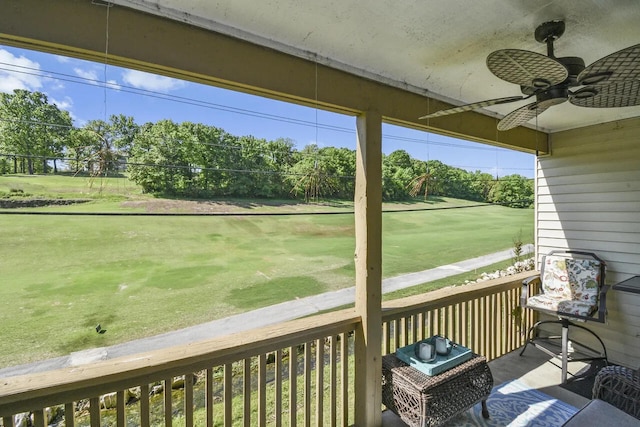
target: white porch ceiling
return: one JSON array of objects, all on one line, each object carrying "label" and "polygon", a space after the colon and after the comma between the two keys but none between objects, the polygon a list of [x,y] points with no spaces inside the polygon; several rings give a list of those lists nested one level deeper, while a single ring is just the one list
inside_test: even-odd
[{"label": "white porch ceiling", "polygon": [[[530,50],[546,55],[546,46],[536,41],[533,34],[539,23],[560,19],[566,22],[566,32],[555,44],[555,56],[580,56],[587,66],[600,58],[640,42],[640,1],[636,0],[400,0],[215,0],[110,0],[115,4],[130,7],[195,25],[299,56],[316,60],[320,63],[445,100],[457,105],[521,94],[519,87],[496,78],[485,65],[487,55],[495,50],[510,48]],[[640,106],[604,109],[578,107],[566,102],[549,109],[537,118],[538,128],[552,132],[599,123],[640,116]],[[526,101],[486,108],[485,113],[500,116],[532,101]],[[424,115],[427,111],[416,111],[416,117]],[[535,118],[528,125],[535,126]]]}]

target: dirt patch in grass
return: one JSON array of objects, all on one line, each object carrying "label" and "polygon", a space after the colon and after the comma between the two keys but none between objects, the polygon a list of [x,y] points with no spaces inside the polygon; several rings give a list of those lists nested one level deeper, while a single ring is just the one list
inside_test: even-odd
[{"label": "dirt patch in grass", "polygon": [[[120,206],[124,208],[130,208],[143,210],[149,213],[194,213],[198,214],[217,213],[238,213],[261,212],[289,212],[293,213],[302,212],[316,212],[324,210],[335,210],[336,206],[330,203],[307,204],[294,201],[272,200],[257,201],[247,200],[217,201],[201,200],[159,199],[136,200],[124,201]],[[351,208],[347,204],[346,208]],[[345,206],[339,206],[344,209]]]}]

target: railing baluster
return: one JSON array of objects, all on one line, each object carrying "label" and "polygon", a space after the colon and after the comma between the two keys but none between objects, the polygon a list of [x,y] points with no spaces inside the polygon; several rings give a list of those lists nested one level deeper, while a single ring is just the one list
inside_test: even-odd
[{"label": "railing baluster", "polygon": [[283,353],[281,349],[277,349],[275,357],[274,376],[275,376],[274,383],[274,391],[275,395],[274,402],[274,421],[276,427],[281,427],[282,425],[283,399],[282,401],[282,377],[283,373],[282,361]]},{"label": "railing baluster", "polygon": [[125,427],[126,423],[125,422],[125,391],[118,391],[116,394],[116,425],[119,427]]},{"label": "railing baluster", "polygon": [[149,384],[144,384],[140,386],[140,402],[139,400],[140,408],[139,406],[140,413],[140,421],[141,427],[150,427],[150,415],[149,392]]},{"label": "railing baluster", "polygon": [[[349,412],[348,401],[349,403],[348,386],[348,335],[344,333],[340,334],[341,340],[341,353],[340,357],[341,361],[341,367],[342,409],[342,426],[344,427],[348,426]],[[397,335],[397,329],[393,332]]]},{"label": "railing baluster", "polygon": [[382,329],[382,333],[383,335],[382,340],[383,350],[383,355],[390,354],[390,326],[389,322],[383,322]]},{"label": "railing baluster", "polygon": [[485,300],[484,296],[483,297],[478,298],[478,308],[477,312],[478,316],[477,331],[478,336],[479,350],[482,355],[488,356],[487,349],[488,344],[486,338],[486,326],[483,321],[486,313]]},{"label": "railing baluster", "polygon": [[[71,403],[66,403],[64,407],[64,419],[65,427],[75,427],[75,406],[74,402],[69,402]],[[6,424],[5,423],[5,427],[13,427]]]},{"label": "railing baluster", "polygon": [[213,410],[214,406],[213,393],[213,368],[207,368],[205,371],[205,405],[206,427],[213,427]]},{"label": "railing baluster", "polygon": [[409,337],[410,331],[409,318],[404,316],[401,320],[403,336],[402,345],[405,346],[409,344]]},{"label": "railing baluster", "polygon": [[491,360],[495,359],[499,353],[500,343],[503,338],[500,334],[500,328],[502,321],[502,317],[499,312],[498,301],[498,295],[492,293],[491,297],[492,311],[491,309],[492,317],[494,320],[492,333],[491,335],[493,344]]},{"label": "railing baluster", "polygon": [[307,342],[304,346],[304,423],[305,427],[310,427],[311,423],[311,356],[311,343]]},{"label": "railing baluster", "polygon": [[266,380],[266,354],[260,354],[258,358],[258,425],[261,426],[266,426],[266,414],[267,410],[266,405],[266,387],[267,389]]},{"label": "railing baluster", "polygon": [[[337,350],[337,338],[335,335],[330,337],[330,380],[331,384],[330,391],[330,423],[331,427],[336,427],[337,419]],[[388,323],[385,324],[388,326]]]},{"label": "railing baluster", "polygon": [[244,412],[243,421],[245,427],[251,427],[251,358],[245,358],[243,366],[243,408]]},{"label": "railing baluster", "polygon": [[469,322],[470,322],[477,327],[472,328],[468,328],[471,335],[469,338],[470,339],[469,343],[471,346],[470,348],[476,353],[480,351],[480,340],[478,332],[479,325],[482,325],[479,312],[478,305],[478,299],[476,298],[469,304],[470,308],[469,318]]},{"label": "railing baluster", "polygon": [[500,294],[501,301],[500,308],[503,319],[502,336],[502,347],[500,355],[506,354],[509,350],[510,344],[510,309],[509,311],[510,302],[506,291]]},{"label": "railing baluster", "polygon": [[193,395],[194,373],[189,373],[185,374],[184,383],[184,405],[185,427],[192,427],[194,420],[194,400]]},{"label": "railing baluster", "polygon": [[[14,416],[6,416],[2,418],[3,424],[4,427],[15,427],[14,424]],[[66,415],[65,418],[66,420]]]},{"label": "railing baluster", "polygon": [[316,339],[316,361],[315,365],[316,373],[316,408],[315,425],[319,426],[323,426],[324,394],[324,339]]},{"label": "railing baluster", "polygon": [[400,338],[401,338],[400,327],[400,323],[398,319],[394,319],[393,321],[393,325],[394,347],[394,351],[401,347],[401,343]]},{"label": "railing baluster", "polygon": [[468,333],[469,329],[468,318],[468,305],[466,301],[459,305],[460,309],[459,314],[460,315],[459,328],[460,344],[466,347],[468,346]]},{"label": "railing baluster", "polygon": [[91,427],[100,427],[100,402],[99,397],[90,398],[90,423]]},{"label": "railing baluster", "polygon": [[232,382],[233,370],[233,366],[230,362],[224,365],[224,387],[223,385],[224,391],[224,427],[232,427],[233,422],[232,411],[233,391]]},{"label": "railing baluster", "polygon": [[289,348],[289,427],[297,426],[297,349],[294,345]]},{"label": "railing baluster", "polygon": [[445,336],[449,337],[453,337],[457,339],[456,335],[457,323],[457,305],[453,304],[448,306],[448,318],[449,316],[448,323],[447,333]]},{"label": "railing baluster", "polygon": [[172,409],[172,378],[171,377],[164,379],[164,409],[165,427],[171,427],[172,425],[173,412]]},{"label": "railing baluster", "polygon": [[33,418],[33,423],[34,427],[45,427],[47,423],[45,422],[46,416],[44,409],[39,409],[34,411],[33,410],[34,420]]}]

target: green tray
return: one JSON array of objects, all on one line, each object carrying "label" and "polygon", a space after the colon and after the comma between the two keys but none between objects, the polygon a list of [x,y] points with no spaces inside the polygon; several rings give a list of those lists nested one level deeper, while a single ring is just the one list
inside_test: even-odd
[{"label": "green tray", "polygon": [[449,355],[437,355],[436,359],[428,364],[415,357],[414,347],[416,343],[397,349],[395,355],[401,360],[411,366],[430,376],[437,375],[462,363],[472,358],[473,354],[471,350],[463,346],[455,344],[454,345]]}]

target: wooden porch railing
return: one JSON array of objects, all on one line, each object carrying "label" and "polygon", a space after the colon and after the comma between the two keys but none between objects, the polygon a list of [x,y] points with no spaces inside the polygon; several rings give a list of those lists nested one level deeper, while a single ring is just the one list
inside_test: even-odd
[{"label": "wooden porch railing", "polygon": [[421,295],[389,301],[383,304],[383,354],[392,353],[398,348],[437,334],[448,338],[455,342],[471,349],[476,353],[485,356],[489,361],[515,350],[524,344],[524,337],[521,331],[527,331],[534,321],[534,316],[531,312],[519,310],[522,279],[536,274],[531,271],[468,286],[461,286],[444,288]]},{"label": "wooden porch railing", "polygon": [[[353,310],[343,310],[220,338],[61,370],[0,379],[0,418],[4,427],[17,425],[15,414],[30,412],[35,427],[47,426],[52,410],[63,415],[66,427],[111,425],[124,426],[176,425],[193,426],[276,426],[321,425],[346,426],[353,422],[352,388],[353,364],[353,333],[360,320]],[[100,410],[106,406],[113,409]]]},{"label": "wooden porch railing", "polygon": [[[232,426],[278,426],[317,425],[346,426],[353,423],[353,334],[360,321],[353,310],[342,310],[221,338],[61,370],[0,379],[0,424],[4,427],[15,427],[17,414],[30,413],[34,426],[46,426],[52,417],[64,418],[66,426],[137,425]],[[391,353],[397,348],[435,334],[442,334],[491,360],[518,348],[524,342],[512,313],[519,303],[521,279],[531,274],[527,273],[469,286],[442,289],[422,295],[383,303],[383,354]],[[531,315],[524,313],[521,327],[527,328],[533,321]]]}]

